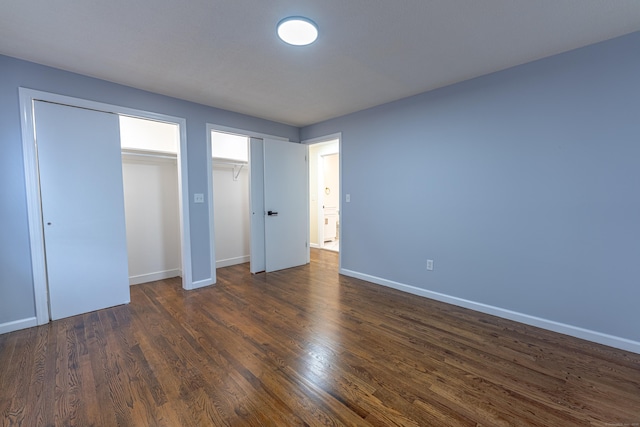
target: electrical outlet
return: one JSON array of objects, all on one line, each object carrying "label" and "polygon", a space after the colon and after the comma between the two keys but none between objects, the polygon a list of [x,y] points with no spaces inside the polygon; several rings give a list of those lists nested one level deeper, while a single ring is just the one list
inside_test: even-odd
[{"label": "electrical outlet", "polygon": [[348,204],[351,200],[351,198],[350,194],[346,194],[346,201]]},{"label": "electrical outlet", "polygon": [[202,193],[194,193],[194,203],[204,203],[204,194]]},{"label": "electrical outlet", "polygon": [[427,266],[426,267],[428,271],[432,271],[433,269],[433,260],[429,260],[428,258],[427,262]]}]

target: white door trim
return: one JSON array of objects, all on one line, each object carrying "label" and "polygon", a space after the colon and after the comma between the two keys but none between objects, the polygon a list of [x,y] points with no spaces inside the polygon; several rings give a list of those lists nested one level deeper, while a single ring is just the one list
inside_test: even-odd
[{"label": "white door trim", "polygon": [[258,132],[256,132],[244,129],[231,127],[212,123],[207,123],[207,134],[210,136],[211,129],[218,132],[229,133],[244,136],[251,138],[266,139],[272,139],[286,141],[291,141],[287,138],[281,137]]},{"label": "white door trim", "polygon": [[36,315],[38,325],[48,323],[49,317],[47,282],[40,191],[34,123],[34,101],[38,100],[106,112],[168,122],[178,124],[180,129],[180,142],[178,150],[178,165],[182,260],[182,284],[184,289],[191,289],[192,283],[188,192],[186,120],[182,118],[109,104],[103,103],[20,87],[19,92],[23,155],[27,202],[27,209]]},{"label": "white door trim", "polygon": [[287,141],[290,139],[257,132],[211,123],[206,123],[207,148],[206,146],[208,162],[207,163],[207,192],[209,212],[210,245],[211,263],[211,276],[215,285],[216,281],[215,239],[215,234],[214,209],[213,205],[214,201],[213,180],[212,150],[211,133],[212,131],[228,133],[245,136],[249,138],[266,139],[273,139]]},{"label": "white door trim", "polygon": [[[340,201],[339,218],[338,220],[340,225],[338,238],[340,243],[339,258],[339,271],[341,268],[342,263],[343,243],[342,237],[343,225],[342,214],[345,203],[342,196],[343,180],[342,162],[343,157],[342,152],[342,132],[314,138],[300,142],[307,145],[320,144],[338,139],[339,169],[339,191]],[[323,236],[323,232],[320,231],[322,221],[319,219],[322,217],[321,212],[323,212],[321,207],[320,200],[324,193],[319,188],[318,207],[318,247],[322,248],[324,245]],[[308,252],[308,262],[310,259],[310,246]],[[310,235],[310,225],[307,232]],[[321,155],[319,153],[318,160],[320,160]],[[310,217],[307,221],[310,223]],[[318,165],[318,169],[320,169],[320,165]],[[317,184],[320,188],[320,183]]]}]

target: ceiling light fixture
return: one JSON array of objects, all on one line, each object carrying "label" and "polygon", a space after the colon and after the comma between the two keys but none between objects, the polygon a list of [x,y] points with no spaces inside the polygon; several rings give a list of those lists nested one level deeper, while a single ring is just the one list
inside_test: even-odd
[{"label": "ceiling light fixture", "polygon": [[280,39],[291,45],[298,46],[305,46],[314,42],[318,36],[318,30],[316,24],[309,19],[302,17],[289,17],[280,21],[277,26],[277,33]]}]

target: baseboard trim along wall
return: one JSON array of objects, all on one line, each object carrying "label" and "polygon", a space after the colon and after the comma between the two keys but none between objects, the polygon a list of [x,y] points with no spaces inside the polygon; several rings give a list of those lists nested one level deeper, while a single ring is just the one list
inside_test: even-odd
[{"label": "baseboard trim along wall", "polygon": [[216,261],[216,268],[220,268],[249,262],[250,258],[249,254],[244,256],[237,257],[226,259]]},{"label": "baseboard trim along wall", "polygon": [[209,279],[199,280],[201,281],[192,282],[190,287],[186,290],[192,290],[212,285],[216,284],[215,283],[215,281],[211,278],[207,278]]},{"label": "baseboard trim along wall", "polygon": [[15,331],[32,327],[37,326],[37,317],[31,317],[23,319],[4,323],[0,325],[0,334],[3,334]]},{"label": "baseboard trim along wall", "polygon": [[182,274],[180,269],[173,269],[169,270],[163,271],[134,276],[130,276],[129,279],[130,285],[135,285],[160,280],[176,277],[178,277]]},{"label": "baseboard trim along wall", "polygon": [[640,342],[606,334],[525,314],[455,297],[392,281],[346,269],[340,269],[340,274],[359,279],[419,296],[454,305],[503,318],[570,336],[640,354]]}]

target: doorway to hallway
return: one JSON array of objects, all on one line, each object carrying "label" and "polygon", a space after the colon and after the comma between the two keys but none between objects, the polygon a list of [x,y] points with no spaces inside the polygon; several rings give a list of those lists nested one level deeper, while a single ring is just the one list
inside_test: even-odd
[{"label": "doorway to hallway", "polygon": [[340,248],[340,177],[339,140],[335,138],[316,143],[309,146],[309,182],[310,204],[309,208],[310,218],[310,237],[311,247],[324,249],[339,252]]}]

